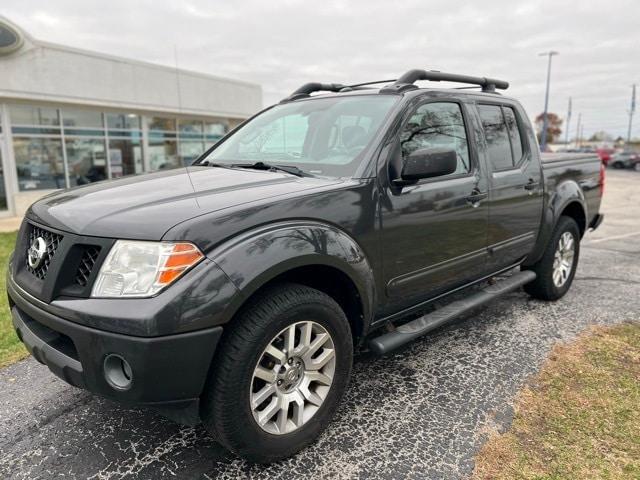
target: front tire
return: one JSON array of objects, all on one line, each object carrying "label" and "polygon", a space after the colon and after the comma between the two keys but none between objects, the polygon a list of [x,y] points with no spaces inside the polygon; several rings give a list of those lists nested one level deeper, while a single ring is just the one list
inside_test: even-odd
[{"label": "front tire", "polygon": [[566,294],[572,283],[578,263],[580,246],[580,230],[575,220],[571,217],[561,216],[547,245],[542,258],[528,269],[532,270],[538,275],[534,281],[524,286],[524,290],[532,296],[539,299],[553,301],[557,300]]},{"label": "front tire", "polygon": [[221,342],[202,400],[202,418],[205,426],[223,446],[252,462],[267,463],[289,457],[314,441],[329,423],[347,386],[351,370],[353,351],[353,343],[349,324],[343,311],[333,299],[320,291],[297,284],[282,284],[269,289],[253,299],[230,325]]}]

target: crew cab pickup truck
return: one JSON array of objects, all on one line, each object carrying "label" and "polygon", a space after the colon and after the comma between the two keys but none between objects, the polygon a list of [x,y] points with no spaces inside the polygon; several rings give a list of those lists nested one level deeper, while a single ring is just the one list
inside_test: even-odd
[{"label": "crew cab pickup truck", "polygon": [[[508,87],[505,81],[413,69],[394,81],[355,85],[311,83],[240,125],[190,166],[98,183],[55,193],[35,202],[26,213],[9,268],[7,286],[15,330],[34,357],[69,384],[124,403],[148,405],[183,423],[201,422],[221,444],[252,462],[269,462],[291,455],[313,441],[328,424],[348,384],[354,352],[365,348],[382,355],[503,294],[521,288],[541,300],[559,300],[568,290],[575,274],[582,235],[602,222],[599,210],[604,184],[603,167],[596,154],[541,156],[531,124],[519,102],[495,92]],[[416,81],[447,81],[473,85],[478,90],[419,88]]]}]

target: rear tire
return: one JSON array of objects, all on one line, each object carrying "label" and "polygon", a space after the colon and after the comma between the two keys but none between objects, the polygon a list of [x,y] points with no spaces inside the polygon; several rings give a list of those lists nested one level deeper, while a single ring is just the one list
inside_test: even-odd
[{"label": "rear tire", "polygon": [[[225,332],[203,395],[201,415],[205,426],[215,439],[228,449],[252,462],[267,463],[289,457],[313,442],[329,423],[347,386],[352,366],[353,342],[348,321],[340,306],[329,296],[317,290],[297,284],[281,284],[266,290],[250,301]],[[313,352],[314,344],[322,345]]]},{"label": "rear tire", "polygon": [[537,273],[536,280],[524,286],[524,290],[535,298],[551,301],[557,300],[566,294],[572,283],[578,263],[580,246],[580,230],[575,220],[571,217],[561,216],[546,247],[545,251],[541,259],[535,264],[526,268]]}]

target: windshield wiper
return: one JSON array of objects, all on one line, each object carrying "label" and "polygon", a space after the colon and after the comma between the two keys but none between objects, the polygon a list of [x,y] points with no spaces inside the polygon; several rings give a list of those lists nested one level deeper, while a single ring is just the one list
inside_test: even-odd
[{"label": "windshield wiper", "polygon": [[231,164],[218,163],[207,161],[209,160],[204,160],[204,161],[197,163],[196,166],[207,166],[214,167],[231,169],[235,168],[235,166]]},{"label": "windshield wiper", "polygon": [[299,177],[312,176],[312,175],[306,172],[295,166],[291,165],[278,165],[270,164],[260,161],[252,164],[233,164],[234,167],[237,167],[250,169],[263,170],[282,171]]}]

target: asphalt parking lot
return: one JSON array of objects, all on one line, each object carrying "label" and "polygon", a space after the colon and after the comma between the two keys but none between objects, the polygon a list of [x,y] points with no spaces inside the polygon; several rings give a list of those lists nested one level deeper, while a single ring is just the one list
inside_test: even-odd
[{"label": "asphalt parking lot", "polygon": [[347,396],[333,423],[317,443],[293,458],[270,466],[252,466],[228,454],[199,428],[181,427],[150,411],[127,408],[68,386],[31,358],[0,371],[0,478],[93,478],[97,479],[150,478],[339,478],[461,478],[472,472],[474,455],[490,430],[509,426],[513,396],[539,366],[554,342],[571,339],[589,324],[609,324],[640,319],[640,172],[609,170],[604,203],[605,222],[599,230],[587,236],[582,245],[580,266],[571,292],[558,303],[545,303],[529,299],[524,293],[513,293],[479,312],[418,341],[398,353],[382,358],[365,355],[357,360]]}]

